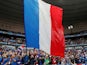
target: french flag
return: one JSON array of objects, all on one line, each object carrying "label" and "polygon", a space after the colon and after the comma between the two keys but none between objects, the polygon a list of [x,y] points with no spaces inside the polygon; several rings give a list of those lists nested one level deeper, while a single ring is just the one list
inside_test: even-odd
[{"label": "french flag", "polygon": [[65,43],[64,38],[64,33],[63,29],[62,22],[63,9],[59,7],[49,4],[41,0],[24,0],[24,19],[25,29],[26,43],[27,47],[35,48],[45,51],[45,52],[55,56],[59,56],[64,57],[64,50],[65,46],[64,41]]}]

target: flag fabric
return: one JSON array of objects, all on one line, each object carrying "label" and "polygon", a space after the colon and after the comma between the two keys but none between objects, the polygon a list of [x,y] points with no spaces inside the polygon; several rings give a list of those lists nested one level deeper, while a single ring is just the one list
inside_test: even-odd
[{"label": "flag fabric", "polygon": [[64,50],[65,46],[64,41],[64,33],[63,29],[62,22],[63,9],[59,7],[49,4],[41,0],[24,0],[24,19],[25,29],[26,43],[27,47],[30,47],[37,48],[46,52],[52,55],[64,57]]}]

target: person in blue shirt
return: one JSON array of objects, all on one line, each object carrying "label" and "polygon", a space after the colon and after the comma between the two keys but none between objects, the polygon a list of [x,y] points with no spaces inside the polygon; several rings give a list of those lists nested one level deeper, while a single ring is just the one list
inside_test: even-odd
[{"label": "person in blue shirt", "polygon": [[87,57],[85,57],[85,58],[84,61],[85,59],[85,64],[87,64]]},{"label": "person in blue shirt", "polygon": [[22,59],[22,64],[23,64],[27,65],[29,60],[29,56],[27,55],[25,55]]},{"label": "person in blue shirt", "polygon": [[38,63],[39,65],[43,65],[45,60],[44,61],[44,57],[40,56],[38,59]]},{"label": "person in blue shirt", "polygon": [[15,56],[17,55],[13,55],[12,58],[11,65],[18,65],[17,60],[18,62],[18,57]]},{"label": "person in blue shirt", "polygon": [[0,65],[1,65],[1,63],[3,60],[3,58],[1,54],[0,55]]},{"label": "person in blue shirt", "polygon": [[3,61],[1,65],[3,65],[8,64],[9,60],[10,62],[10,57],[9,59],[7,55],[5,55],[3,59]]}]

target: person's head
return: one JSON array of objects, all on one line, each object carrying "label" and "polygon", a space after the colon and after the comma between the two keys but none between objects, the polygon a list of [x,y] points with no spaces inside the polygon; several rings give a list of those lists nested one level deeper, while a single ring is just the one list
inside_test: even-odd
[{"label": "person's head", "polygon": [[42,58],[40,55],[39,59],[41,60]]},{"label": "person's head", "polygon": [[29,56],[32,58],[34,58],[34,55]]},{"label": "person's head", "polygon": [[3,57],[6,58],[7,58],[7,54],[3,54]]},{"label": "person's head", "polygon": [[2,56],[0,53],[0,58]]},{"label": "person's head", "polygon": [[45,57],[46,59],[50,57],[48,56],[47,54]]}]

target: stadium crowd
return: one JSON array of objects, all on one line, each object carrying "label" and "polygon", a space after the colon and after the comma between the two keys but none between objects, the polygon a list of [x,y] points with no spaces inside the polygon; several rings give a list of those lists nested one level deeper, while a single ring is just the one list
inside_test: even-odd
[{"label": "stadium crowd", "polygon": [[0,47],[0,65],[51,65],[49,64],[58,65],[81,65],[82,64],[87,65],[87,50],[82,49],[84,50],[74,50],[76,49],[70,50],[65,50],[65,56],[66,57],[62,58],[58,56],[53,56],[49,55],[43,51],[35,49],[28,49],[26,53],[26,48],[25,50],[21,50],[20,48],[12,50],[13,49],[3,48]]},{"label": "stadium crowd", "polygon": [[[7,46],[3,47],[1,45],[0,50],[0,65],[53,65],[51,64],[56,65],[80,65],[84,64],[82,65],[87,65],[87,50],[83,48],[83,49],[78,50],[74,49],[66,49],[65,52],[65,56],[66,57],[62,58],[59,56],[52,56],[48,54],[43,51],[36,49],[27,49],[27,52],[26,49],[16,48],[15,49],[6,47]],[[15,45],[18,44],[23,44],[25,43],[25,39],[21,38],[10,37],[0,36],[0,43],[15,44]],[[69,41],[65,44],[67,45],[74,44],[86,44],[87,40],[86,40],[82,38],[74,40],[69,39],[71,40],[67,40]]]},{"label": "stadium crowd", "polygon": [[24,44],[25,43],[25,39],[23,38],[11,37],[4,36],[0,36],[0,43],[3,42],[3,44]]},{"label": "stadium crowd", "polygon": [[[0,36],[0,43],[3,42],[5,44],[24,44],[25,43],[25,39],[23,38],[10,37]],[[67,39],[66,41],[66,45],[70,45],[77,44],[75,45],[80,44],[87,44],[87,38],[79,38],[75,39]]]},{"label": "stadium crowd", "polygon": [[66,45],[79,44],[87,44],[87,38],[76,38],[74,39],[67,39],[66,41]]}]

